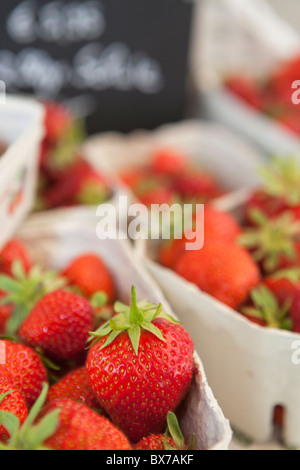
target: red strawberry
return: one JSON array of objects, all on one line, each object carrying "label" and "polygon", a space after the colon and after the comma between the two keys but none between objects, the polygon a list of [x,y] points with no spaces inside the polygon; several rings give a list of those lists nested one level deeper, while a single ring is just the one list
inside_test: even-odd
[{"label": "red strawberry", "polygon": [[119,176],[121,180],[124,184],[128,186],[134,191],[141,185],[147,175],[147,171],[148,170],[143,167],[134,167],[120,172]]},{"label": "red strawberry", "polygon": [[0,272],[6,274],[10,276],[12,275],[12,267],[13,263],[17,260],[21,262],[25,271],[28,273],[32,266],[31,258],[24,244],[18,240],[12,239],[5,246],[0,253]]},{"label": "red strawberry", "polygon": [[93,328],[93,317],[92,308],[89,302],[84,298],[72,292],[62,290],[58,290],[43,297],[35,306],[23,323],[19,331],[19,335],[22,340],[33,347],[40,347],[47,356],[60,360],[74,359],[84,351],[89,333]]},{"label": "red strawberry", "polygon": [[[220,211],[209,205],[205,205],[204,212],[204,240],[207,241],[217,240],[230,241],[235,241],[242,231],[241,227],[230,213],[222,211]],[[180,256],[184,253],[186,244],[188,242],[192,242],[186,238],[184,235],[182,239],[167,240],[162,243],[159,249],[158,258],[160,263],[164,266],[173,269]],[[198,223],[200,224],[201,220],[195,213],[194,219],[198,219]],[[192,236],[192,232],[189,232],[188,237]],[[202,230],[202,223],[199,228]],[[196,227],[192,231],[196,231]]]},{"label": "red strawberry", "polygon": [[113,301],[115,297],[115,285],[114,280],[110,271],[100,257],[91,253],[86,253],[72,261],[63,272],[63,275],[67,277],[72,285],[78,287],[83,294],[89,297],[98,292],[102,292],[106,294],[109,302]]},{"label": "red strawberry", "polygon": [[235,76],[231,78],[226,81],[226,86],[228,90],[229,90],[240,98],[254,108],[260,110],[264,107],[264,101],[262,93],[259,87],[255,82],[255,81],[250,78],[246,76],[238,75],[240,76]]},{"label": "red strawberry", "polygon": [[151,205],[160,205],[164,204],[171,205],[176,202],[177,196],[175,192],[170,188],[166,187],[165,184],[161,184],[157,183],[153,188],[146,189],[138,193],[139,201],[147,207],[151,207]]},{"label": "red strawberry", "polygon": [[144,438],[134,446],[134,450],[165,451],[166,450],[185,450],[189,448],[185,443],[176,415],[173,413],[169,412],[167,418],[168,428],[166,434],[155,435],[151,435]]},{"label": "red strawberry", "polygon": [[294,106],[291,99],[292,89],[292,85],[294,81],[299,79],[300,67],[300,56],[298,55],[289,60],[280,64],[271,77],[269,86],[273,88],[276,94],[277,98],[282,104],[284,106],[290,108]]},{"label": "red strawberry", "polygon": [[187,202],[195,200],[198,202],[204,202],[218,196],[220,192],[216,180],[212,176],[206,173],[197,171],[193,171],[179,176],[176,180],[174,184],[174,190],[178,192],[184,201],[188,201]]},{"label": "red strawberry", "polygon": [[171,317],[161,312],[161,305],[157,307],[144,301],[137,304],[135,288],[133,286],[131,306],[127,307],[122,304],[116,306],[116,310],[121,313],[105,324],[92,335],[97,342],[92,346],[88,355],[86,366],[88,371],[91,388],[115,425],[121,429],[132,442],[137,442],[142,438],[151,434],[160,434],[165,424],[168,411],[173,410],[178,406],[188,391],[193,375],[193,354],[194,350],[191,338],[181,325],[170,323]]},{"label": "red strawberry", "polygon": [[108,200],[110,195],[109,187],[103,176],[93,169],[89,168],[82,176],[76,193],[74,199],[74,204],[85,205],[98,205]]},{"label": "red strawberry", "polygon": [[48,394],[48,400],[51,401],[58,399],[69,399],[85,405],[93,409],[99,409],[99,402],[94,395],[91,389],[89,384],[87,372],[85,366],[70,372],[58,382],[51,387]]},{"label": "red strawberry", "polygon": [[292,302],[297,293],[300,292],[300,271],[298,267],[294,270],[292,269],[279,271],[272,276],[268,277],[264,280],[264,283],[277,299],[281,306],[286,302]]},{"label": "red strawberry", "polygon": [[32,348],[7,340],[3,340],[5,347],[5,364],[0,365],[0,377],[4,377],[8,379],[13,389],[21,393],[29,409],[31,407],[41,392],[43,382],[47,382],[47,372],[40,358]]},{"label": "red strawberry", "polygon": [[82,404],[66,399],[60,399],[52,402],[48,405],[42,415],[46,417],[48,413],[56,410],[60,410],[58,427],[55,433],[46,440],[45,444],[53,450],[130,450],[131,447],[125,435],[106,419]]},{"label": "red strawberry", "polygon": [[[14,390],[6,376],[0,375],[0,412],[6,412],[10,413],[18,418],[21,425],[25,421],[28,413],[26,404],[23,398],[19,392]],[[4,441],[9,439],[10,435],[8,431],[4,427],[0,425],[0,441]]]},{"label": "red strawberry", "polygon": [[159,148],[154,150],[154,151],[150,158],[150,166],[151,170],[155,173],[159,175],[164,175],[171,176],[178,175],[184,172],[188,165],[188,161],[186,155],[174,149],[166,148]]},{"label": "red strawberry", "polygon": [[197,285],[200,289],[233,308],[237,308],[247,297],[252,288],[256,286],[260,280],[260,274],[257,266],[247,251],[233,242],[224,242],[219,240],[205,243],[203,250],[186,252],[180,257],[175,267],[175,272],[187,280]]},{"label": "red strawberry", "polygon": [[56,142],[58,140],[67,132],[69,128],[72,124],[73,120],[72,116],[65,106],[57,102],[50,102],[48,101],[43,103],[45,110],[45,131],[47,139],[52,142]]}]

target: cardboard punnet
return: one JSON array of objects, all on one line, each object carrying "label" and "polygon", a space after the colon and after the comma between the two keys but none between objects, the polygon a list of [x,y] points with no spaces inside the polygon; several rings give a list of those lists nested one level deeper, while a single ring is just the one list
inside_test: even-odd
[{"label": "cardboard punnet", "polygon": [[43,116],[44,114],[42,106],[33,100],[11,96],[6,96],[6,103],[0,104],[0,140],[6,144],[6,150],[0,158],[0,221],[1,225],[0,242],[0,247],[4,245],[27,215],[30,211],[34,202],[37,179],[39,150],[44,131],[43,124]]},{"label": "cardboard punnet", "polygon": [[[95,231],[91,228],[74,223],[54,223],[50,220],[48,224],[44,222],[37,231],[36,221],[32,226],[30,218],[16,235],[26,243],[35,261],[41,264],[57,269],[62,268],[76,256],[88,252],[94,252],[102,258],[113,274],[116,284],[119,298],[124,302],[129,302],[131,285],[135,284],[139,299],[147,298],[154,303],[162,303],[165,310],[172,314],[172,310],[160,290],[135,256],[130,243],[125,240],[108,240],[100,241],[97,237]],[[195,432],[196,438],[196,448],[200,450],[227,450],[231,440],[232,433],[228,422],[225,418],[207,382],[204,370],[199,356],[195,352],[195,370],[194,379],[189,393],[180,409],[180,420],[185,437]]]}]

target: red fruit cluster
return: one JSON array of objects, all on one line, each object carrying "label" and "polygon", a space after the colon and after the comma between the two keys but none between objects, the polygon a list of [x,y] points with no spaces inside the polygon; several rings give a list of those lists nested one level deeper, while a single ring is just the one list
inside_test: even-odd
[{"label": "red fruit cluster", "polygon": [[[18,316],[14,340],[3,340],[5,361],[0,366],[0,407],[2,423],[0,427],[0,446],[19,449],[88,450],[128,450],[140,440],[152,435],[150,441],[165,430],[168,414],[176,410],[188,392],[194,371],[193,346],[191,339],[184,328],[158,306],[143,301],[137,302],[135,287],[132,288],[132,300],[129,306],[119,302],[112,306],[117,294],[114,278],[102,259],[94,253],[87,253],[75,258],[60,272],[66,282],[65,287],[32,297],[29,309],[23,310],[22,283],[34,290],[35,285],[31,284],[35,267],[26,272],[21,266],[24,255],[30,259],[25,246],[19,242],[16,258],[2,256],[9,274],[0,275],[0,289],[12,287],[13,293],[3,292],[3,299],[9,299],[10,316],[7,322],[11,325]],[[96,330],[98,309],[105,308],[106,301],[114,319],[106,321]],[[43,291],[43,284],[48,277],[40,279],[39,289]],[[165,444],[176,446],[169,436]],[[164,450],[165,441],[159,443]]]},{"label": "red fruit cluster", "polygon": [[149,161],[146,165],[134,167],[121,172],[120,176],[123,183],[130,187],[141,203],[149,207],[153,204],[196,203],[202,203],[213,199],[221,195],[223,191],[214,177],[205,170],[197,167],[191,164],[188,156],[172,148],[167,148],[159,147],[152,152],[149,156]]},{"label": "red fruit cluster", "polygon": [[110,193],[108,183],[105,178],[93,169],[87,161],[85,161],[80,148],[82,144],[84,136],[84,131],[81,124],[76,121],[70,111],[60,103],[52,102],[43,102],[45,113],[45,136],[41,147],[40,160],[39,192],[36,206],[38,210],[49,209],[60,207],[67,207],[77,205],[97,205],[109,199]]},{"label": "red fruit cluster", "polygon": [[226,88],[231,92],[253,108],[273,119],[287,130],[297,135],[300,135],[300,116],[299,107],[294,105],[292,101],[292,94],[294,90],[292,87],[294,81],[299,80],[300,66],[300,57],[296,56],[286,62],[280,63],[269,76],[262,80],[258,80],[241,74],[227,78],[225,84]]}]

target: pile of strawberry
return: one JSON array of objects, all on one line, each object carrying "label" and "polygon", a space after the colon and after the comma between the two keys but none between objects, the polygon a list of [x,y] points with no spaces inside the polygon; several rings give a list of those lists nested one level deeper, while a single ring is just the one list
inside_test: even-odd
[{"label": "pile of strawberry", "polygon": [[[218,300],[241,313],[259,326],[284,329],[300,333],[300,162],[295,158],[276,158],[266,167],[261,169],[262,187],[253,192],[244,208],[244,213],[240,224],[231,214],[217,210],[212,204],[206,204],[204,212],[204,248],[196,251],[186,251],[186,244],[191,238],[196,229],[196,225],[181,239],[161,242],[158,254],[158,261]],[[197,212],[194,216],[195,222],[200,220]]]},{"label": "pile of strawberry", "polygon": [[109,186],[105,178],[91,167],[82,154],[81,146],[85,137],[83,125],[74,119],[70,111],[60,103],[54,102],[43,102],[45,113],[45,136],[41,146],[40,159],[40,165],[38,194],[36,204],[36,210],[46,210],[61,207],[67,207],[79,205],[97,205],[108,200],[110,196],[110,191]]},{"label": "pile of strawberry", "polygon": [[132,286],[130,306],[117,301],[117,288],[113,276],[101,258],[94,254],[86,253],[74,259],[60,272],[47,271],[33,264],[25,246],[17,240],[11,240],[0,253],[0,287],[1,291],[0,314],[0,327],[2,335],[0,339],[0,449],[37,450],[122,450],[139,449],[158,450],[187,448],[174,413],[189,391],[194,371],[194,349],[190,336],[178,322],[162,311],[162,305],[154,305],[145,300],[138,302],[136,290]]},{"label": "pile of strawberry", "polygon": [[279,65],[270,76],[260,81],[254,79],[248,76],[240,74],[230,77],[225,82],[226,88],[236,95],[246,103],[256,110],[270,117],[290,131],[298,135],[300,134],[300,114],[299,107],[292,103],[292,93],[296,90],[291,87],[294,81],[299,80],[300,72],[300,57],[299,55],[288,61]]},{"label": "pile of strawberry", "polygon": [[144,165],[135,166],[120,173],[120,177],[123,183],[131,189],[141,203],[149,207],[153,204],[166,204],[171,205],[174,203],[203,203],[218,197],[224,193],[219,184],[214,177],[205,170],[193,165],[187,155],[173,148],[157,147],[149,156],[148,162]]}]

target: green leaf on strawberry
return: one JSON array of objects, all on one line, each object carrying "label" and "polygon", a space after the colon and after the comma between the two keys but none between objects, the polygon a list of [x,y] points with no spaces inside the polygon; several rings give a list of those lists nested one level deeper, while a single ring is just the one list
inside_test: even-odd
[{"label": "green leaf on strawberry", "polygon": [[114,307],[117,314],[110,320],[104,323],[97,331],[89,333],[91,336],[89,341],[97,342],[97,339],[104,337],[108,335],[108,337],[101,349],[103,349],[112,343],[122,332],[127,331],[136,355],[138,355],[138,351],[141,329],[148,331],[164,342],[165,340],[161,332],[152,322],[157,318],[163,318],[174,324],[181,324],[171,316],[162,311],[162,305],[157,306],[144,300],[138,303],[137,301],[136,288],[132,285],[131,294],[131,302],[130,307],[117,301]]}]

